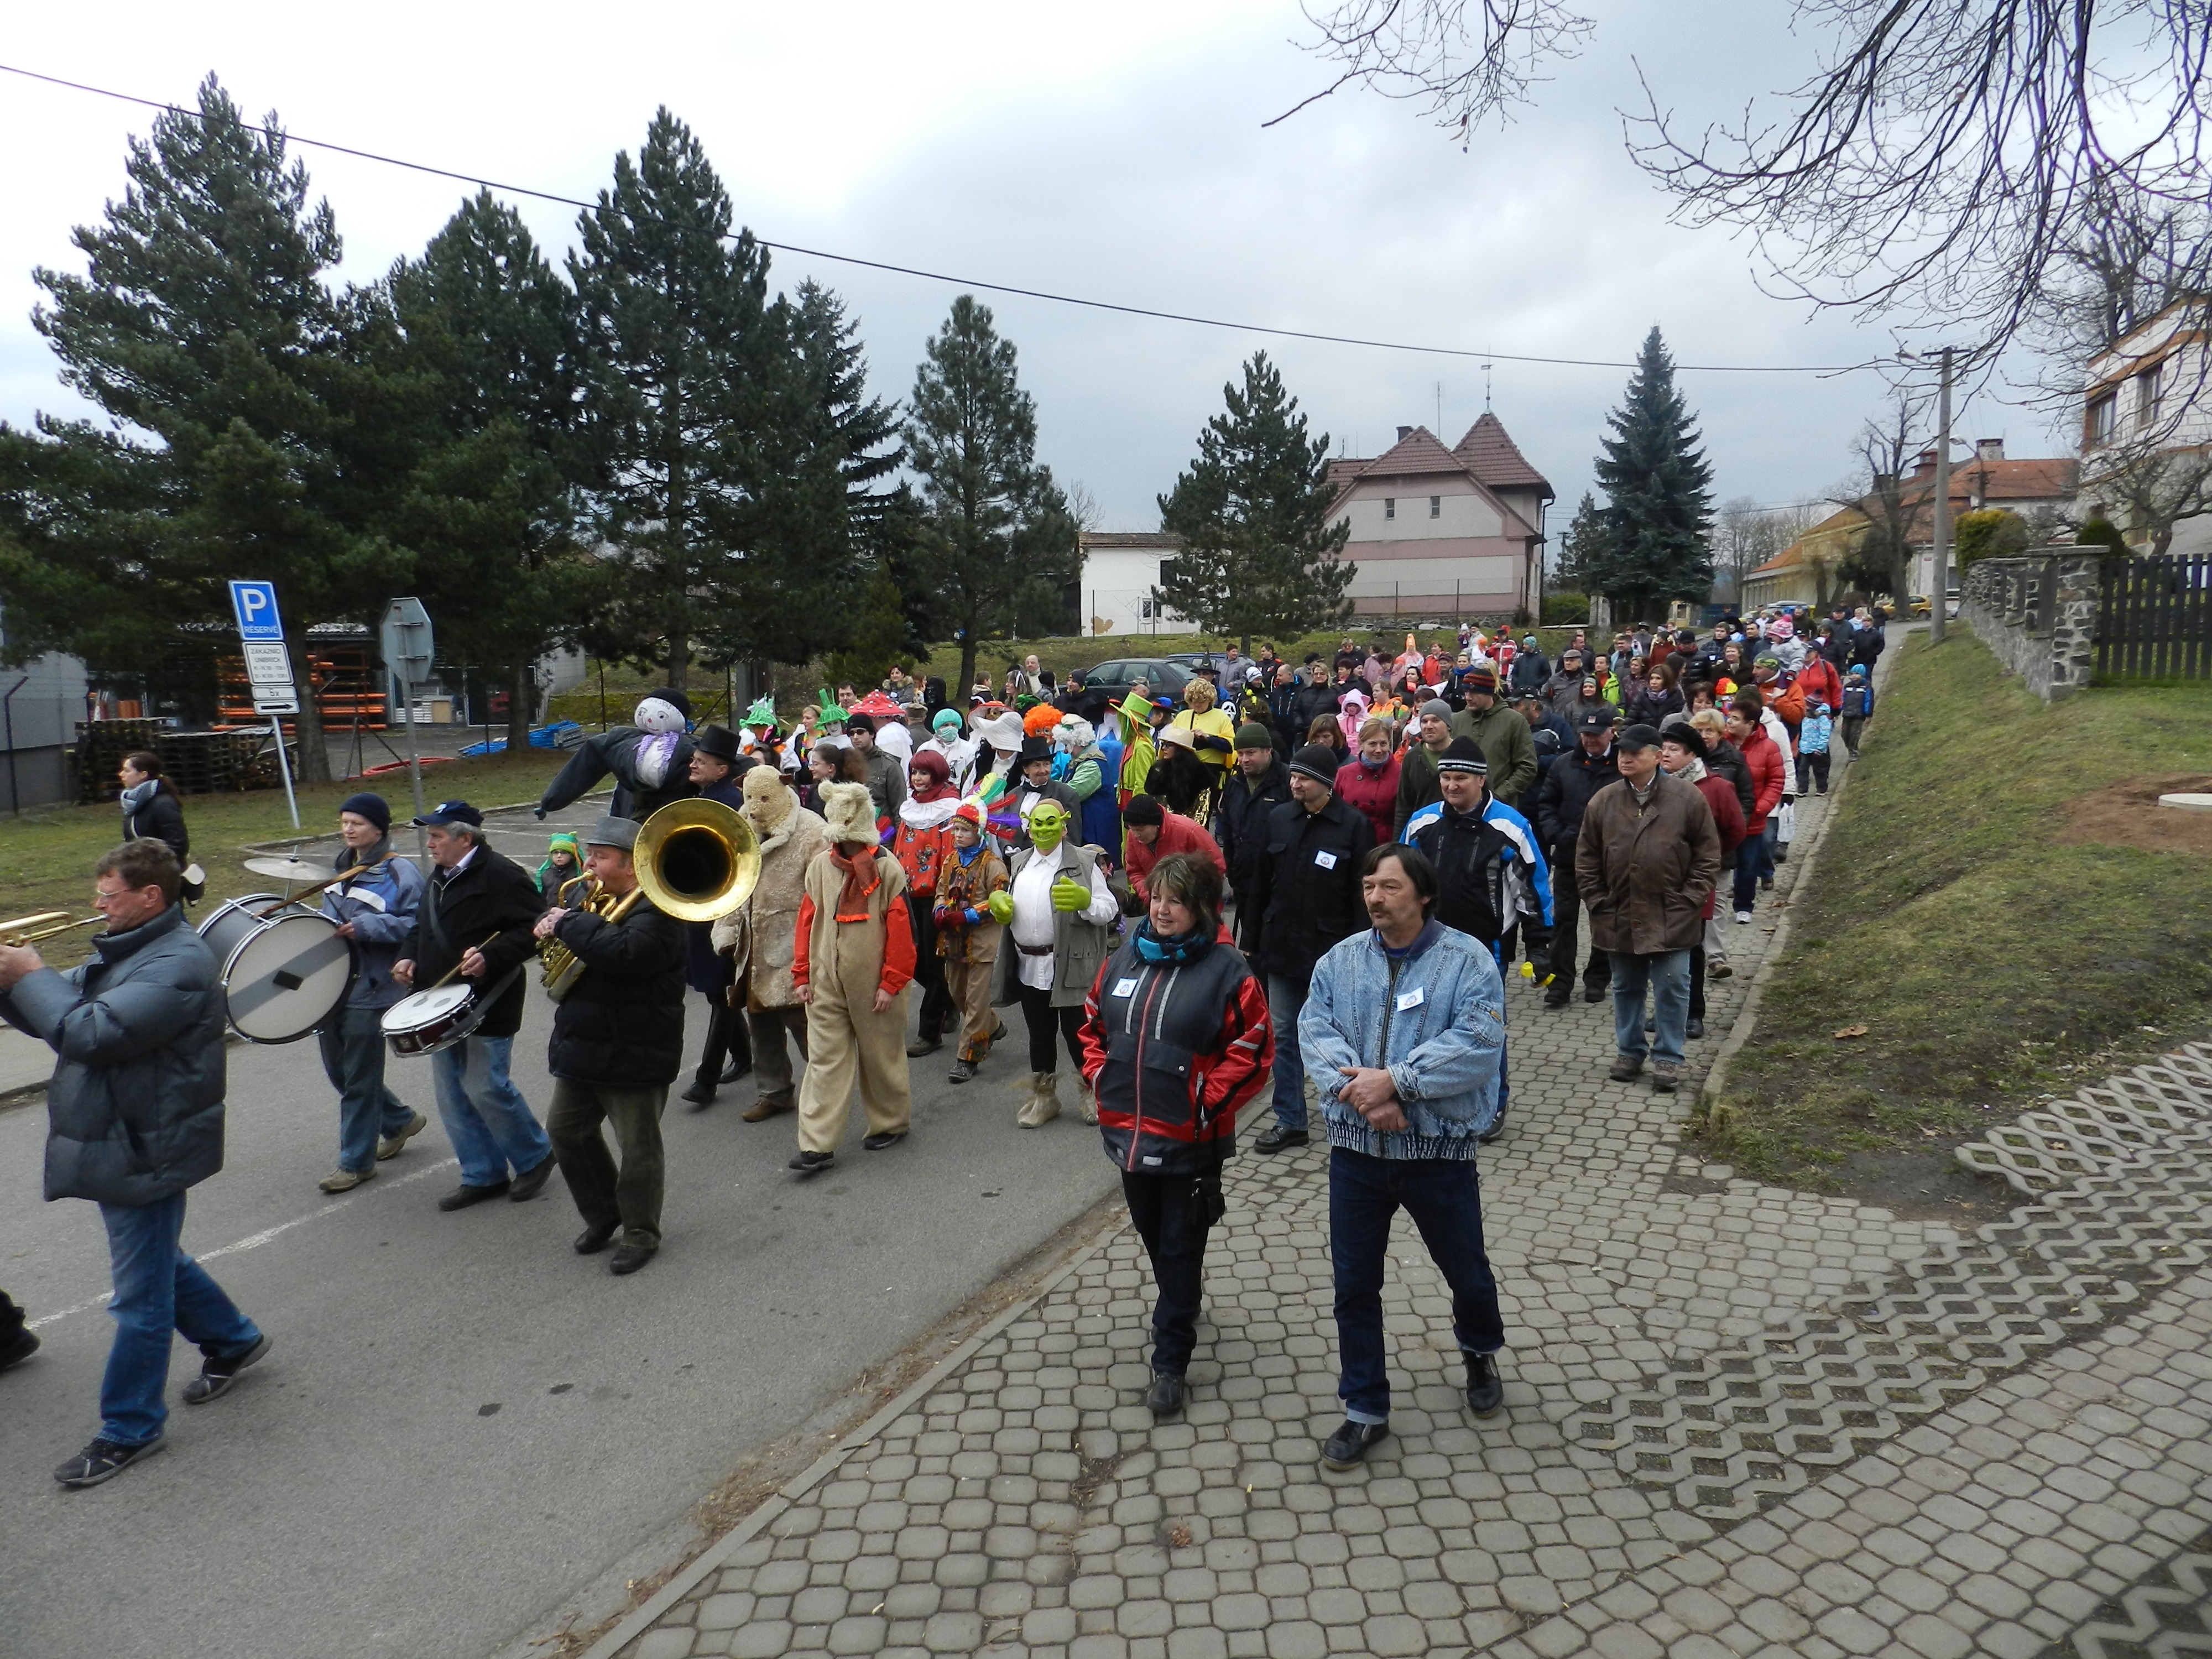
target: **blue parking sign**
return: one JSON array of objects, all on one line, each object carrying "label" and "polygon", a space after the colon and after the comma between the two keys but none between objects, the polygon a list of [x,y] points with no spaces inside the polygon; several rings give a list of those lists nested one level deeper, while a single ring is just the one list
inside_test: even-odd
[{"label": "blue parking sign", "polygon": [[228,583],[240,637],[244,641],[283,641],[283,635],[273,582],[235,580]]}]

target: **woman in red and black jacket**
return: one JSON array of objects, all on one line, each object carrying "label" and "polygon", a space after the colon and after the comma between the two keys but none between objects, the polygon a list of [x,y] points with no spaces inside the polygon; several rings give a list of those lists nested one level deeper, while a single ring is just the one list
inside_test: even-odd
[{"label": "woman in red and black jacket", "polygon": [[1146,1403],[1157,1417],[1178,1413],[1187,1399],[1183,1376],[1194,1346],[1206,1234],[1223,1212],[1220,1165],[1233,1152],[1236,1115],[1269,1077],[1274,1049],[1266,994],[1219,921],[1224,878],[1212,862],[1187,854],[1164,857],[1147,872],[1147,915],[1101,970],[1086,1000],[1079,1036],[1084,1078],[1094,1091],[1106,1151],[1120,1167],[1125,1198],[1153,1268],[1159,1291],[1154,1316],[1153,1382]]}]

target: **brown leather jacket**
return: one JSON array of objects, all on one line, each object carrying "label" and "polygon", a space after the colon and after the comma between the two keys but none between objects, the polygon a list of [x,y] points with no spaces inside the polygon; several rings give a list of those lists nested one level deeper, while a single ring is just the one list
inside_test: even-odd
[{"label": "brown leather jacket", "polygon": [[1576,846],[1577,883],[1590,912],[1592,944],[1597,948],[1645,955],[1692,948],[1702,933],[1701,911],[1717,881],[1721,864],[1720,840],[1711,809],[1697,788],[1662,774],[1655,775],[1654,791],[1641,810],[1626,780],[1607,784],[1590,797]]}]

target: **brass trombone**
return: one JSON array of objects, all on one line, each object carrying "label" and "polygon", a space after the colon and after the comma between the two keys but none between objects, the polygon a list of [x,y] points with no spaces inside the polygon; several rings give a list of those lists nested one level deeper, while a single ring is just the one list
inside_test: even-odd
[{"label": "brass trombone", "polygon": [[106,918],[100,915],[73,919],[67,910],[57,910],[31,914],[0,921],[0,946],[22,946],[81,927],[105,924]]},{"label": "brass trombone", "polygon": [[[574,878],[559,890],[562,904],[570,905],[569,889],[585,883],[581,908],[618,922],[641,895],[668,916],[688,922],[712,921],[742,906],[758,882],[762,862],[755,832],[734,810],[718,802],[696,798],[672,802],[651,814],[641,826],[632,855],[639,886],[618,901],[586,877]],[[566,996],[580,977],[584,963],[556,938],[540,942],[543,989],[556,1001]]]}]

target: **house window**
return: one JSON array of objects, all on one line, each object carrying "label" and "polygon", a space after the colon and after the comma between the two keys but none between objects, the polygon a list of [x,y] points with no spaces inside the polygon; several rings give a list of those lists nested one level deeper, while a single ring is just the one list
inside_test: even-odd
[{"label": "house window", "polygon": [[2091,447],[2109,443],[2113,437],[2117,407],[2117,393],[2107,392],[2091,402],[2087,407],[2084,441]]},{"label": "house window", "polygon": [[1429,501],[1429,516],[1431,520],[1441,518],[1441,496],[1431,495]]},{"label": "house window", "polygon": [[2161,362],[2143,372],[2136,379],[2138,393],[2136,419],[2138,428],[2148,428],[2156,422],[2162,398],[2165,364]]},{"label": "house window", "polygon": [[1385,498],[1383,502],[1385,520],[1395,520],[1395,498]]}]

